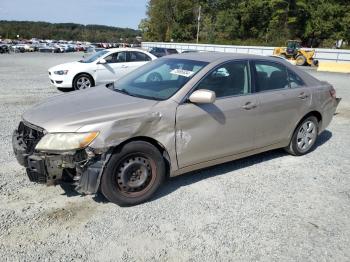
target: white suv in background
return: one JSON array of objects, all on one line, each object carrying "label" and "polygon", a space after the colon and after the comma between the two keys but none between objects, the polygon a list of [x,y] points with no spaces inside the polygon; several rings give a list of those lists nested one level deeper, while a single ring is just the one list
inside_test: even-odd
[{"label": "white suv in background", "polygon": [[49,77],[52,84],[59,88],[73,88],[77,90],[89,88],[98,85],[111,83],[133,70],[153,60],[157,59],[157,57],[145,51],[139,49],[125,48],[116,48],[114,49],[102,50],[93,54],[92,55],[77,62],[72,62],[58,65],[49,69]]}]

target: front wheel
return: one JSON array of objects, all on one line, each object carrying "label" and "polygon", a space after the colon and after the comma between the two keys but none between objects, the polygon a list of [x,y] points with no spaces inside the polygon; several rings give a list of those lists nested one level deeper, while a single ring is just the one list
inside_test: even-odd
[{"label": "front wheel", "polygon": [[293,155],[300,156],[306,154],[312,150],[313,146],[314,146],[318,136],[318,121],[316,117],[312,116],[310,116],[301,122],[295,130],[290,143],[288,147],[286,149],[287,152]]},{"label": "front wheel", "polygon": [[296,65],[301,66],[305,65],[306,63],[306,58],[302,55],[298,55],[296,58]]},{"label": "front wheel", "polygon": [[82,74],[76,77],[75,78],[73,82],[73,88],[76,90],[81,90],[93,87],[94,86],[92,77],[86,74]]},{"label": "front wheel", "polygon": [[164,160],[158,149],[151,144],[143,141],[134,141],[123,146],[117,153],[113,154],[106,167],[101,180],[101,190],[103,195],[110,201],[121,206],[127,206],[139,204],[150,199],[165,179],[166,170]]}]

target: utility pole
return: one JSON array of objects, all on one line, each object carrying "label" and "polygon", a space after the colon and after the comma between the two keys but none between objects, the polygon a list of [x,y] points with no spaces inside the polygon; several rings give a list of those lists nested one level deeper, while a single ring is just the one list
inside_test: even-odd
[{"label": "utility pole", "polygon": [[197,25],[197,41],[196,41],[198,45],[199,39],[199,33],[200,27],[201,13],[201,6],[199,6],[198,14]]}]

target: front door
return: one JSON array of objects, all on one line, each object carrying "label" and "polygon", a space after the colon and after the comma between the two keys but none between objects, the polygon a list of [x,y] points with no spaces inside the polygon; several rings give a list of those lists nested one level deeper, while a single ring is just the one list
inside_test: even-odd
[{"label": "front door", "polygon": [[195,104],[188,102],[179,105],[176,116],[176,148],[178,156],[178,163],[180,168],[232,155],[254,149],[256,113],[258,106],[256,97],[250,93],[250,78],[248,62],[233,61],[219,66],[210,73],[196,86],[195,90],[202,89],[213,90],[216,94],[217,98],[214,104]]},{"label": "front door", "polygon": [[126,58],[126,52],[116,52],[112,54],[111,54],[104,58],[105,59],[107,63],[105,64],[98,64],[97,67],[96,76],[97,84],[105,84],[110,83],[118,79],[122,76],[126,74],[128,69]]}]

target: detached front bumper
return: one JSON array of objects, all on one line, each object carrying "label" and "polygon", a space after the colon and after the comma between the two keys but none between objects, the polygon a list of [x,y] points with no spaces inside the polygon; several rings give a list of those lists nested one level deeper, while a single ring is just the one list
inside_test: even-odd
[{"label": "detached front bumper", "polygon": [[34,151],[32,152],[28,151],[28,147],[22,134],[15,130],[12,137],[13,150],[19,164],[25,167],[27,175],[30,181],[48,185],[55,185],[64,183],[68,183],[76,186],[76,190],[81,193],[88,194],[93,194],[97,192],[99,188],[99,184],[105,164],[109,158],[109,154],[96,155],[91,152],[88,155],[85,150],[81,150],[74,152],[69,152],[58,154],[50,154]]}]

